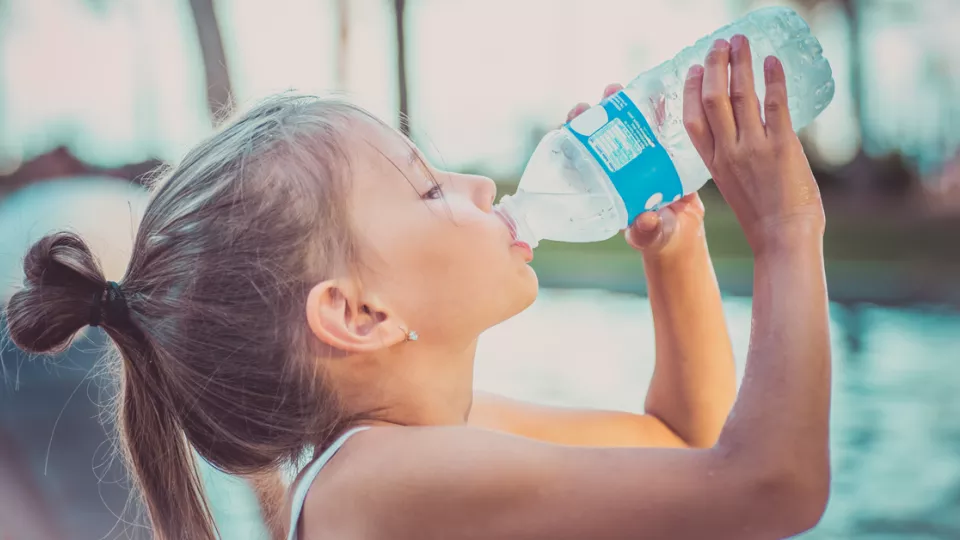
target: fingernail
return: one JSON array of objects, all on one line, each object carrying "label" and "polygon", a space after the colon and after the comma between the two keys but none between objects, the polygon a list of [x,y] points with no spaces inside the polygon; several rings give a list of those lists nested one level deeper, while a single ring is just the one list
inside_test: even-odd
[{"label": "fingernail", "polygon": [[778,59],[773,56],[769,56],[765,58],[764,67],[765,71],[771,71],[775,69],[778,63]]},{"label": "fingernail", "polygon": [[728,48],[729,44],[726,40],[722,39],[717,39],[714,44],[714,48],[718,50]]},{"label": "fingernail", "polygon": [[646,233],[652,232],[660,225],[661,219],[660,215],[655,213],[651,213],[651,217],[647,217],[643,215],[634,221],[634,226],[639,232]]},{"label": "fingernail", "polygon": [[731,47],[734,51],[739,50],[746,42],[746,37],[741,34],[737,34],[732,37],[730,41]]},{"label": "fingernail", "polygon": [[701,76],[704,72],[704,67],[698,64],[694,64],[690,69],[688,73],[688,78],[692,78]]}]

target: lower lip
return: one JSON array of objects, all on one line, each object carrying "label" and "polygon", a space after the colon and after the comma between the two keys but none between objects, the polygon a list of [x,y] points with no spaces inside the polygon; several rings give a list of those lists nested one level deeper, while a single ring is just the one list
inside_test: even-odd
[{"label": "lower lip", "polygon": [[520,241],[515,241],[512,245],[518,248],[523,252],[525,260],[528,262],[532,261],[534,257],[532,249],[527,243]]}]

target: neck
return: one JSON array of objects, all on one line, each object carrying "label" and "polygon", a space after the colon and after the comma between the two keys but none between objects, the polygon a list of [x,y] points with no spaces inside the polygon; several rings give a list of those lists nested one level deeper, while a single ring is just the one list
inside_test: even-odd
[{"label": "neck", "polygon": [[409,342],[398,345],[389,350],[365,357],[351,357],[334,362],[334,382],[349,413],[363,413],[374,411],[378,423],[411,426],[450,425],[464,424],[470,411],[473,395],[473,368],[477,341],[475,339],[465,346],[453,347],[440,347],[421,342]]}]

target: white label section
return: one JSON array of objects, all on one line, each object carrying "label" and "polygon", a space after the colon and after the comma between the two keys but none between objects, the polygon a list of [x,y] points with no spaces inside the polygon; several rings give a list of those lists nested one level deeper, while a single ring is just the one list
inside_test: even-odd
[{"label": "white label section", "polygon": [[616,172],[636,158],[646,149],[654,146],[653,142],[648,139],[641,131],[628,129],[619,118],[615,118],[589,138],[589,143],[593,149],[603,161],[609,171]]}]

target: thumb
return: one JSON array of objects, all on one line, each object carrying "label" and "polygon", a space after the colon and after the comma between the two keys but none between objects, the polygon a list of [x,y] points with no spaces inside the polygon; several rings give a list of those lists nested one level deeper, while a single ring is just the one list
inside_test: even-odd
[{"label": "thumb", "polygon": [[678,224],[677,215],[671,207],[666,207],[657,212],[647,212],[639,215],[624,235],[629,245],[636,249],[649,252],[657,250],[664,246],[675,231]]},{"label": "thumb", "polygon": [[662,235],[662,220],[660,215],[655,212],[646,212],[639,215],[626,231],[625,236],[627,243],[632,247],[639,250],[643,250],[657,243]]}]

